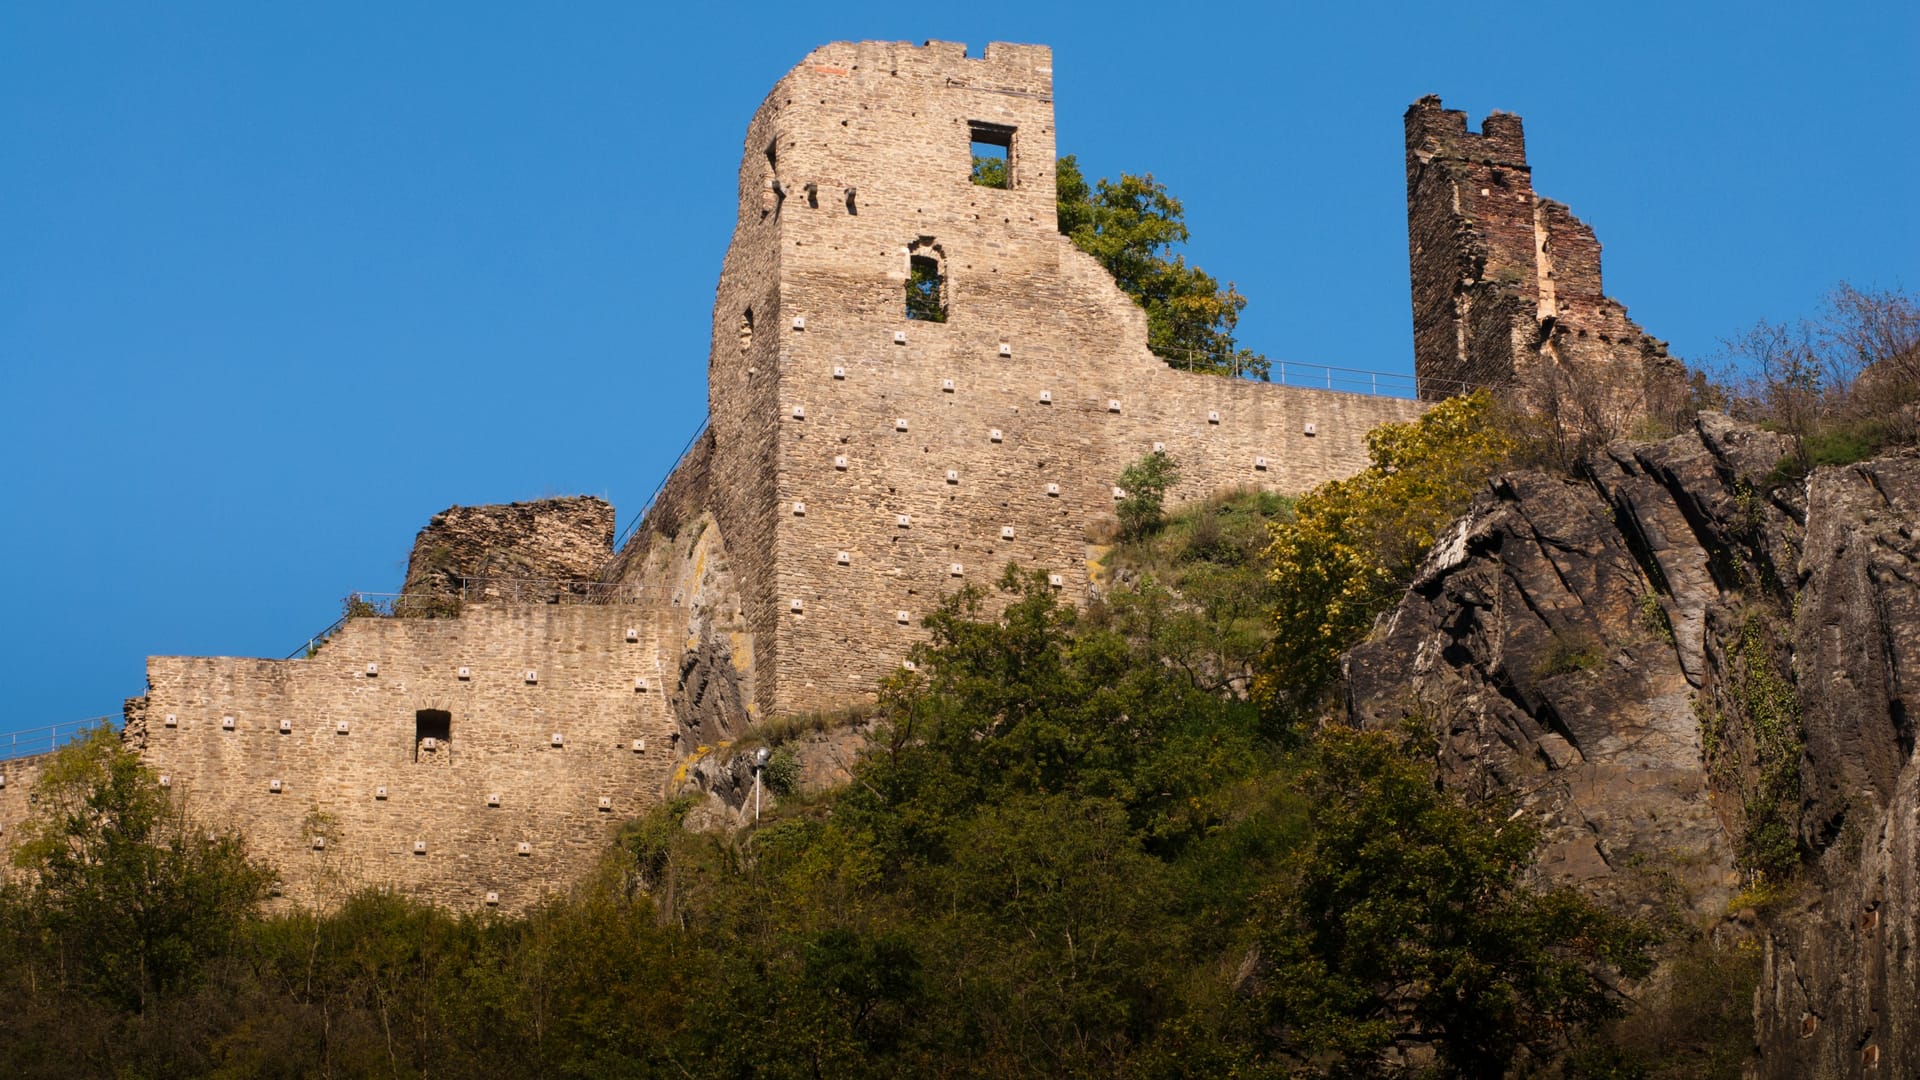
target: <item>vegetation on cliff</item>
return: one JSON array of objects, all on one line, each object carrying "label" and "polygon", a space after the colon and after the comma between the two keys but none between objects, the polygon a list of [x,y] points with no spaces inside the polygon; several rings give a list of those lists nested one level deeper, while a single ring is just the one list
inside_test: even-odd
[{"label": "vegetation on cliff", "polygon": [[[781,799],[757,829],[724,836],[681,829],[682,801],[629,825],[596,879],[520,918],[446,914],[382,894],[350,894],[330,913],[261,913],[259,879],[223,839],[190,888],[168,889],[144,901],[182,918],[197,907],[193,964],[134,998],[85,973],[64,920],[77,893],[46,844],[23,855],[38,881],[5,893],[0,983],[16,1006],[6,1036],[14,1076],[120,1075],[1001,1076],[1360,1075],[1429,1062],[1454,1075],[1479,1075],[1562,1052],[1584,1025],[1625,1007],[1612,981],[1645,970],[1645,931],[1579,899],[1524,884],[1534,834],[1498,804],[1472,805],[1434,785],[1431,760],[1404,736],[1333,729],[1294,743],[1273,740],[1246,685],[1270,634],[1273,584],[1259,559],[1270,521],[1290,516],[1290,501],[1253,493],[1189,509],[1114,553],[1120,586],[1082,612],[1058,602],[1043,573],[1008,572],[996,594],[964,589],[929,618],[931,641],[883,687],[876,737],[844,789]],[[103,740],[85,772],[128,807],[168,804],[153,778]],[[90,854],[95,873],[145,874],[157,837]],[[1382,453],[1402,462],[1412,432],[1382,437]],[[97,801],[100,826],[114,832],[119,811]]]},{"label": "vegetation on cliff", "polygon": [[[931,641],[882,687],[874,739],[847,786],[821,794],[795,790],[785,747],[766,820],[735,835],[687,832],[683,799],[629,824],[593,879],[521,917],[441,912],[388,894],[347,889],[326,913],[265,909],[272,880],[103,734],[66,751],[41,782],[35,830],[17,849],[23,874],[0,892],[0,1058],[10,1075],[759,1077],[964,1076],[1495,1076],[1554,1067],[1569,1076],[1735,1075],[1751,1041],[1752,956],[1670,924],[1671,979],[1635,985],[1654,950],[1654,930],[1570,893],[1531,884],[1536,825],[1497,797],[1466,801],[1438,775],[1431,730],[1358,731],[1321,721],[1345,651],[1366,635],[1489,474],[1530,453],[1484,395],[1444,402],[1419,422],[1375,432],[1366,471],[1293,500],[1242,492],[1167,515],[1161,501],[1175,463],[1148,458],[1129,472],[1126,541],[1104,561],[1114,583],[1083,611],[1060,605],[1042,575],[1010,571],[995,591],[962,590],[930,616]],[[1776,881],[1796,870],[1800,748],[1793,690],[1758,623],[1742,623],[1722,711],[1754,726],[1753,772],[1711,744],[1751,823],[1740,857]],[[1739,404],[1798,440],[1777,481],[1824,459],[1821,440],[1865,415],[1894,432],[1914,415],[1909,302],[1886,301],[1874,326],[1896,345],[1801,409],[1802,368],[1754,383]],[[1159,258],[1179,207],[1145,181],[1078,197],[1115,215],[1091,232]],[[1550,655],[1528,677],[1581,680],[1599,655],[1583,645]],[[1655,598],[1633,610],[1671,646],[1676,632]],[[1710,740],[1728,721],[1702,711]]]},{"label": "vegetation on cliff", "polygon": [[1793,452],[1775,473],[1775,480],[1798,480],[1814,467],[1862,461],[1888,448],[1920,442],[1920,301],[1899,289],[1861,289],[1843,281],[1830,291],[1816,313],[1788,324],[1762,321],[1726,342],[1724,385],[1714,394],[1738,417],[1767,425],[1792,437]]},{"label": "vegetation on cliff", "polygon": [[1290,520],[1277,525],[1266,557],[1273,583],[1275,632],[1258,689],[1273,714],[1290,723],[1308,716],[1337,674],[1339,655],[1363,638],[1375,619],[1397,601],[1442,530],[1464,511],[1487,477],[1510,460],[1519,444],[1500,424],[1500,406],[1485,390],[1443,401],[1414,423],[1383,426],[1367,434],[1370,464],[1354,477],[1321,485],[1300,499]]}]

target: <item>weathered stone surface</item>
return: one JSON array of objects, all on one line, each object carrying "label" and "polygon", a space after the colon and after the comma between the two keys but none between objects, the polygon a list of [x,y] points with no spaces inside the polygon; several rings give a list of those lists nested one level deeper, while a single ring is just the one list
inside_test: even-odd
[{"label": "weathered stone surface", "polygon": [[[1788,448],[1782,438],[1703,415],[1695,431],[1659,444],[1616,444],[1590,458],[1581,482],[1522,473],[1499,478],[1437,548],[1402,602],[1348,658],[1349,712],[1355,722],[1383,727],[1419,717],[1438,734],[1444,780],[1476,795],[1515,798],[1545,826],[1539,872],[1631,909],[1656,910],[1679,897],[1703,920],[1725,916],[1746,811],[1732,785],[1755,767],[1754,738],[1738,686],[1738,640],[1757,625],[1782,631],[1754,644],[1777,670],[1793,672],[1804,743],[1799,833],[1811,862],[1794,907],[1768,926],[1765,968],[1757,1003],[1760,1077],[1920,1076],[1920,772],[1910,700],[1920,671],[1920,456],[1818,470],[1802,488],[1763,496],[1758,484]],[[1720,772],[1709,772],[1696,705],[1726,718]]]},{"label": "weathered stone surface", "polygon": [[1650,908],[1665,901],[1651,876],[1653,868],[1674,868],[1699,911],[1713,911],[1730,896],[1732,853],[1711,801],[1681,652],[1646,615],[1657,593],[1607,506],[1592,485],[1525,473],[1501,477],[1441,545],[1396,612],[1348,660],[1351,715],[1364,726],[1397,726],[1413,716],[1433,724],[1447,780],[1477,795],[1515,796],[1545,826],[1542,872],[1633,908]]},{"label": "weathered stone surface", "polygon": [[417,536],[409,559],[404,592],[461,596],[463,581],[473,581],[472,599],[487,598],[487,580],[516,581],[532,579],[567,581],[594,579],[611,556],[615,524],[615,510],[607,501],[587,495],[499,505],[455,506],[436,514]]},{"label": "weathered stone surface", "polygon": [[[860,42],[822,46],[777,84],[749,125],[740,174],[739,216],[717,289],[710,360],[711,452],[693,467],[712,472],[702,503],[674,497],[682,521],[707,511],[724,537],[755,665],[751,704],[764,715],[831,709],[862,700],[924,634],[918,623],[943,594],[969,582],[992,582],[1009,561],[1060,573],[1064,597],[1087,596],[1086,525],[1112,512],[1112,486],[1125,466],[1162,444],[1184,469],[1176,501],[1243,484],[1295,492],[1365,465],[1365,434],[1380,423],[1418,417],[1419,402],[1269,385],[1173,370],[1147,350],[1144,313],[1057,230],[1052,55],[1045,47],[994,43],[972,58],[961,44]],[[905,287],[913,254],[937,258],[944,277],[945,321],[906,318]],[[971,182],[971,136],[984,123],[1010,144],[1013,186],[995,189]],[[719,670],[711,659],[694,658],[689,674]]]},{"label": "weathered stone surface", "polygon": [[655,804],[672,768],[674,726],[660,689],[673,673],[659,662],[679,635],[680,612],[667,605],[469,603],[449,618],[353,617],[309,659],[149,658],[145,759],[195,815],[243,831],[251,850],[281,871],[288,900],[323,905],[359,887],[392,888],[451,908],[519,910],[579,879],[601,855],[618,822]]},{"label": "weathered stone surface", "polygon": [[1771,928],[1759,999],[1760,1077],[1920,1076],[1920,761],[1915,754],[1915,694],[1920,682],[1920,458],[1910,456],[1815,472],[1807,487],[1807,526],[1793,639],[1805,737],[1802,839],[1817,854],[1809,883],[1794,911]]},{"label": "weathered stone surface", "polygon": [[1600,245],[1593,231],[1563,204],[1535,195],[1520,116],[1491,112],[1478,132],[1469,131],[1465,112],[1445,109],[1437,96],[1414,102],[1405,115],[1409,233],[1416,367],[1424,397],[1441,398],[1474,386],[1514,387],[1525,404],[1574,430],[1611,436],[1627,433],[1639,417],[1668,411],[1684,399],[1684,369],[1602,289]]}]

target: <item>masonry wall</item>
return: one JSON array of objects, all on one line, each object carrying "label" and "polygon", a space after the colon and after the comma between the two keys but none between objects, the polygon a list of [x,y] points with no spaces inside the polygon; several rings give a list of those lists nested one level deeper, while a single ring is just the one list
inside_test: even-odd
[{"label": "masonry wall", "polygon": [[405,592],[478,597],[494,595],[483,579],[518,579],[579,580],[595,578],[612,553],[615,527],[615,508],[605,500],[587,495],[497,505],[454,506],[435,514],[417,535],[409,560],[404,588]]},{"label": "masonry wall", "polygon": [[1415,102],[1405,114],[1410,268],[1416,368],[1423,398],[1436,399],[1477,385],[1517,389],[1523,404],[1570,427],[1621,435],[1637,418],[1671,409],[1683,395],[1684,372],[1665,347],[1631,320],[1625,307],[1603,293],[1600,245],[1592,230],[1564,205],[1535,194],[1520,117],[1495,111],[1486,118],[1479,133],[1470,130],[1464,112],[1445,109],[1437,96]]},{"label": "masonry wall", "polygon": [[[733,478],[714,503],[743,586],[758,651],[758,706],[777,713],[832,707],[864,696],[921,635],[920,622],[941,595],[969,582],[990,584],[1009,561],[1061,574],[1062,594],[1077,601],[1088,593],[1089,528],[1111,518],[1116,478],[1126,465],[1162,445],[1183,468],[1177,501],[1245,484],[1295,492],[1365,465],[1364,434],[1379,423],[1417,417],[1418,402],[1286,388],[1173,371],[1146,349],[1145,317],[1100,267],[1056,232],[1051,52],[1043,47],[995,44],[973,59],[957,44],[866,43],[819,48],[778,84],[750,126],[743,155],[741,217],[717,293],[711,385],[716,472]],[[936,256],[945,270],[946,322],[906,319],[905,296],[910,253]],[[1010,135],[1013,187],[999,190],[970,182],[971,143],[977,124]],[[743,350],[737,331],[747,305],[755,310],[752,346]]]},{"label": "masonry wall", "polygon": [[[617,823],[656,803],[670,770],[673,733],[662,691],[675,672],[661,661],[675,646],[672,610],[643,605],[468,605],[457,618],[355,618],[308,659],[284,661],[214,657],[152,657],[146,711],[146,761],[202,819],[242,829],[253,850],[283,872],[287,898],[313,904],[366,885],[391,888],[455,909],[496,906],[513,911],[580,878],[603,853]],[[449,713],[451,738],[428,750],[417,741],[416,714],[423,709]]]},{"label": "masonry wall", "polygon": [[10,871],[12,854],[22,838],[22,827],[32,812],[31,791],[52,754],[41,754],[1,761],[0,763],[0,813],[0,880],[4,880]]}]

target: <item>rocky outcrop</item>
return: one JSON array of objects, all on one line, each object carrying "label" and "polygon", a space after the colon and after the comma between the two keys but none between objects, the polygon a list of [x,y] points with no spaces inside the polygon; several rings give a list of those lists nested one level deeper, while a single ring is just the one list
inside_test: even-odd
[{"label": "rocky outcrop", "polygon": [[1905,457],[1816,472],[1807,488],[1807,530],[1792,631],[1805,741],[1801,842],[1814,854],[1805,889],[1769,935],[1758,1005],[1762,1077],[1920,1076],[1920,761],[1915,754],[1915,713],[1920,710],[1920,473],[1920,458]]},{"label": "rocky outcrop", "polygon": [[1499,477],[1441,542],[1400,604],[1347,659],[1349,718],[1364,726],[1424,725],[1436,738],[1444,781],[1479,796],[1511,799],[1543,824],[1542,874],[1641,913],[1716,918],[1768,852],[1802,862],[1797,903],[1771,921],[1757,1009],[1760,1077],[1920,1075],[1920,780],[1910,699],[1920,673],[1920,456],[1819,470],[1804,484],[1769,490],[1764,481],[1787,448],[1779,437],[1704,415],[1694,431],[1661,443],[1617,444],[1589,458],[1578,481],[1525,472]]}]

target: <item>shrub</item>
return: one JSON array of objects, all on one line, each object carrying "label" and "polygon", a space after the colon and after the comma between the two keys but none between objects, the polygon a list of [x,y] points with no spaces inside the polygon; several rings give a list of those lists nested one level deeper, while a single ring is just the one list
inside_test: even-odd
[{"label": "shrub", "polygon": [[1177,462],[1163,451],[1156,450],[1126,467],[1120,475],[1118,483],[1125,493],[1117,508],[1123,536],[1128,539],[1139,539],[1161,527],[1164,519],[1163,506],[1165,494],[1177,480],[1179,472]]}]

